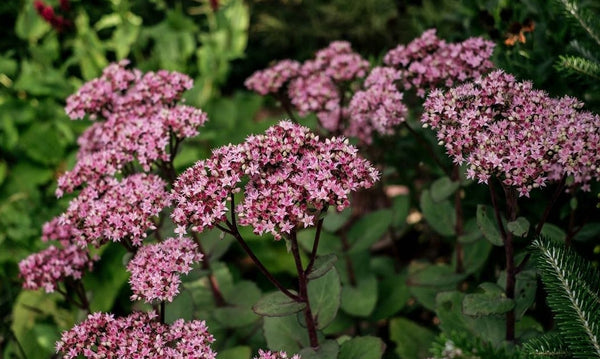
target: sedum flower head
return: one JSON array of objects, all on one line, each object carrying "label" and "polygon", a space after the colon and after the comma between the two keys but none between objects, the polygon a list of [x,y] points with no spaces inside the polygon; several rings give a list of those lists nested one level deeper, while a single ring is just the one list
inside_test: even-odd
[{"label": "sedum flower head", "polygon": [[217,354],[210,347],[214,340],[204,321],[196,321],[184,322],[181,318],[170,325],[161,323],[157,320],[155,312],[147,313],[136,312],[126,317],[116,318],[111,314],[101,313],[90,314],[83,322],[75,326],[70,330],[62,333],[61,339],[56,343],[56,350],[66,359],[82,357],[87,358],[166,358],[215,359]]},{"label": "sedum flower head", "polygon": [[272,233],[277,240],[285,233],[289,233],[298,226],[306,227],[315,224],[318,214],[327,206],[334,206],[339,212],[349,205],[348,196],[353,191],[371,186],[380,176],[369,162],[357,156],[357,149],[342,138],[333,138],[322,141],[307,128],[287,121],[283,121],[268,129],[264,135],[249,136],[243,144],[226,146],[216,150],[208,160],[201,161],[183,173],[174,184],[173,197],[176,205],[172,215],[174,222],[183,227],[191,225],[193,230],[200,231],[226,219],[227,203],[231,193],[239,192],[244,181],[244,199],[235,207],[240,224],[253,226],[255,234]]},{"label": "sedum flower head", "polygon": [[301,359],[301,356],[297,354],[290,356],[285,352],[283,351],[273,352],[266,350],[259,349],[258,354],[258,356],[256,356],[252,359]]},{"label": "sedum flower head", "polygon": [[197,251],[197,245],[189,238],[170,238],[160,243],[142,246],[126,267],[131,274],[129,282],[133,291],[132,300],[142,299],[147,302],[158,301],[167,301],[172,302],[174,297],[179,293],[180,275],[189,273],[194,263],[201,260],[203,255]]},{"label": "sedum flower head", "polygon": [[405,121],[407,114],[407,108],[403,102],[403,95],[398,89],[395,82],[401,78],[400,72],[390,67],[375,67],[365,81],[364,85],[365,89],[355,93],[350,102],[349,107],[349,111],[350,123],[345,133],[349,136],[358,138],[364,143],[370,144],[374,133],[384,135],[393,133],[393,127]]},{"label": "sedum flower head", "polygon": [[250,76],[244,83],[247,88],[260,94],[265,95],[269,93],[276,93],[291,79],[297,76],[301,64],[292,60],[287,59],[276,62],[273,66],[263,70],[257,71]]},{"label": "sedum flower head", "polygon": [[430,126],[437,131],[437,138],[457,164],[467,162],[467,177],[486,183],[491,176],[497,176],[505,185],[516,187],[521,196],[528,196],[531,189],[544,186],[548,180],[556,180],[564,175],[573,176],[575,183],[583,185],[585,190],[591,178],[598,178],[599,154],[597,148],[599,130],[597,126],[599,116],[580,111],[582,104],[573,98],[566,97],[559,99],[551,98],[544,91],[534,90],[530,82],[516,82],[513,76],[499,70],[472,82],[451,89],[445,93],[439,90],[433,91],[425,102],[422,121],[425,126]]},{"label": "sedum flower head", "polygon": [[93,262],[96,258],[91,258],[87,250],[76,245],[71,244],[61,248],[55,246],[51,246],[40,252],[31,255],[19,262],[20,277],[24,279],[23,288],[31,290],[36,290],[42,288],[48,293],[54,292],[57,289],[58,283],[67,279],[81,279],[85,270],[92,270]]},{"label": "sedum flower head", "polygon": [[167,192],[165,190],[166,183],[158,176],[151,174],[135,174],[119,181],[113,178],[107,179],[103,186],[90,186],[83,189],[77,198],[71,201],[67,210],[61,217],[61,224],[75,227],[75,239],[80,246],[91,244],[98,246],[109,240],[117,242],[128,237],[134,245],[138,246],[146,236],[146,231],[155,229],[152,217],[157,216],[164,208],[170,204]]},{"label": "sedum flower head", "polygon": [[490,60],[494,47],[494,43],[480,38],[470,38],[460,43],[447,43],[437,37],[435,28],[426,31],[418,38],[406,45],[400,45],[386,54],[384,58],[385,65],[397,67],[401,70],[403,88],[408,89],[415,88],[419,96],[424,97],[426,90],[442,86],[451,87],[456,83],[468,81],[488,72],[493,68],[493,64]]},{"label": "sedum flower head", "polygon": [[78,92],[67,99],[66,112],[73,119],[83,118],[87,114],[93,119],[104,119],[96,122],[83,133],[78,140],[80,147],[75,167],[60,178],[56,195],[60,196],[65,192],[70,192],[86,183],[93,185],[121,171],[125,164],[136,161],[148,172],[154,162],[170,160],[169,151],[173,143],[198,134],[198,127],[203,125],[207,119],[206,114],[199,109],[177,103],[181,98],[182,92],[192,87],[192,80],[185,75],[164,70],[143,74],[138,70],[129,70],[125,68],[127,61],[108,66],[100,77],[83,85]]}]

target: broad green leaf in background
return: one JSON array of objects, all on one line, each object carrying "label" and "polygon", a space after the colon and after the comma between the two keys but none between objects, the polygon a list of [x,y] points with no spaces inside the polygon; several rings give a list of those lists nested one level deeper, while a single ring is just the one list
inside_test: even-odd
[{"label": "broad green leaf in background", "polygon": [[75,26],[77,30],[77,35],[73,40],[72,44],[74,61],[78,64],[84,80],[89,80],[99,75],[108,64],[108,61],[105,54],[105,45],[98,37],[97,33],[89,26],[89,16],[81,10],[75,18]]},{"label": "broad green leaf in background", "polygon": [[399,317],[391,320],[389,326],[389,331],[390,339],[396,344],[395,353],[404,359],[417,359],[426,358],[429,353],[429,348],[435,337],[434,333],[429,329],[418,324],[406,318]]},{"label": "broad green leaf in background", "polygon": [[263,332],[268,346],[270,350],[282,350],[291,353],[297,353],[302,349],[310,345],[307,330],[300,325],[295,314],[290,316],[280,317],[263,317]]},{"label": "broad green leaf in background", "polygon": [[317,329],[323,329],[332,322],[335,317],[340,306],[341,286],[340,279],[337,270],[332,267],[327,274],[309,282],[307,287],[311,310],[312,314],[315,319]]},{"label": "broad green leaf in background", "polygon": [[415,262],[409,264],[407,284],[411,293],[418,301],[422,305],[431,310],[435,310],[435,300],[437,293],[454,289],[458,283],[467,276],[463,273],[459,274],[454,272],[453,268],[444,264],[431,264],[423,262]]},{"label": "broad green leaf in background", "polygon": [[[466,274],[473,274],[477,272],[485,265],[492,250],[492,244],[483,238],[480,238],[476,240],[468,243],[462,243],[463,257],[463,269]],[[456,268],[456,249],[452,256],[452,266]]]},{"label": "broad green leaf in background", "polygon": [[42,291],[22,291],[19,295],[13,307],[13,322],[12,329],[20,343],[27,343],[23,347],[28,358],[41,359],[47,358],[51,356],[55,353],[54,344],[60,335],[60,328],[67,329],[73,325],[75,320],[73,313],[60,307],[58,303],[61,299],[60,295],[56,294],[49,294]]},{"label": "broad green leaf in background", "polygon": [[22,39],[26,40],[32,44],[36,42],[51,29],[50,25],[43,20],[37,13],[33,5],[33,2],[28,1],[23,3],[24,7],[23,11],[19,12],[16,22],[15,29],[15,33]]},{"label": "broad green leaf in background", "polygon": [[347,237],[350,244],[350,253],[362,252],[369,249],[373,244],[383,237],[390,227],[392,218],[392,211],[388,209],[382,209],[370,213],[362,217],[352,226],[348,232]]},{"label": "broad green leaf in background", "polygon": [[337,260],[337,256],[333,253],[331,253],[321,256],[317,256],[317,257],[311,270],[307,276],[309,280],[316,279],[326,274],[335,264]]},{"label": "broad green leaf in background", "polygon": [[351,208],[346,208],[341,212],[337,212],[333,206],[328,209],[328,211],[323,222],[323,229],[333,233],[339,229],[350,219],[351,213]]},{"label": "broad green leaf in background", "polygon": [[94,289],[90,301],[90,305],[92,312],[100,311],[105,312],[111,311],[117,297],[123,285],[125,285],[129,277],[129,273],[125,269],[123,265],[125,256],[127,252],[122,246],[110,243],[106,248],[101,255],[100,261],[94,263],[94,268],[92,272],[84,277],[84,282],[86,289]]},{"label": "broad green leaf in background", "polygon": [[400,274],[394,274],[384,278],[378,283],[378,301],[372,316],[375,320],[383,319],[392,316],[403,308],[408,301],[411,295],[408,287],[406,283],[407,276],[404,272]]},{"label": "broad green leaf in background", "polygon": [[497,224],[493,208],[489,206],[485,205],[478,205],[476,214],[477,218],[477,223],[482,233],[487,240],[491,243],[496,246],[503,246],[504,244],[499,230]]},{"label": "broad green leaf in background", "polygon": [[516,236],[521,237],[526,237],[529,231],[530,225],[529,221],[525,218],[523,217],[519,217],[514,221],[508,222],[507,225],[507,230],[509,231]]},{"label": "broad green leaf in background", "polygon": [[483,292],[469,294],[465,295],[462,303],[463,313],[472,316],[478,316],[494,314],[502,314],[507,312],[514,308],[515,304],[513,300],[506,297],[503,289],[495,284],[494,283],[485,282],[479,285],[479,287]]},{"label": "broad green leaf in background", "polygon": [[291,315],[300,311],[306,307],[306,303],[297,302],[278,291],[264,295],[253,307],[255,313],[262,316],[275,317],[282,317]]},{"label": "broad green leaf in background", "polygon": [[[326,359],[337,358],[340,350],[339,344],[334,340],[326,340],[326,341],[319,343],[319,347],[316,351],[312,348],[304,348],[298,353],[302,359]],[[291,357],[291,353],[287,354]]]},{"label": "broad green leaf in background", "polygon": [[378,359],[382,358],[385,348],[385,343],[380,338],[371,336],[366,336],[362,337],[355,337],[343,343],[340,348],[340,353],[338,359]]},{"label": "broad green leaf in background", "polygon": [[436,298],[436,314],[440,320],[440,328],[447,333],[454,332],[467,332],[487,342],[498,344],[504,340],[505,332],[505,315],[493,315],[474,317],[463,314],[463,300],[467,294],[456,291],[448,291],[439,293]]},{"label": "broad green leaf in background", "polygon": [[[537,287],[537,275],[535,270],[531,269],[520,271],[516,276],[515,291],[515,315],[517,320],[521,318],[525,313],[533,304],[535,300]],[[497,283],[501,288],[505,288],[506,282],[506,272],[502,271],[499,276]]]},{"label": "broad green leaf in background", "polygon": [[355,316],[364,317],[369,316],[374,309],[377,302],[378,286],[377,278],[373,275],[363,275],[357,279],[357,284],[353,287],[350,283],[346,283],[342,288],[341,303],[342,309],[347,313]]},{"label": "broad green leaf in background", "polygon": [[250,281],[239,281],[229,288],[225,288],[222,292],[225,301],[228,305],[224,307],[215,308],[214,313],[215,319],[220,322],[223,326],[233,328],[248,325],[259,319],[259,317],[253,310],[253,305],[261,298],[261,291],[255,283]]},{"label": "broad green leaf in background", "polygon": [[428,224],[439,234],[445,236],[451,236],[455,235],[456,215],[453,205],[447,200],[443,200],[439,202],[434,201],[429,191],[427,190],[422,192],[420,199],[420,206],[424,217]]},{"label": "broad green leaf in background", "polygon": [[566,237],[566,233],[559,227],[553,224],[549,223],[545,223],[542,228],[540,235],[543,237],[549,238],[549,239],[557,241],[564,241]]},{"label": "broad green leaf in background", "polygon": [[394,197],[391,209],[392,211],[392,216],[391,225],[397,228],[402,228],[406,223],[406,219],[409,213],[410,209],[410,197],[407,195],[400,195]]},{"label": "broad green leaf in background", "polygon": [[55,126],[48,122],[44,122],[30,127],[23,135],[20,142],[20,146],[24,152],[33,160],[44,165],[56,165],[62,160],[65,155],[65,142],[61,139],[61,135]]},{"label": "broad green leaf in background", "polygon": [[183,290],[180,290],[180,293],[175,297],[171,303],[166,303],[165,308],[165,321],[168,323],[172,323],[176,320],[181,318],[187,321],[194,319],[193,318],[195,304],[191,292]]},{"label": "broad green leaf in background", "polygon": [[440,178],[433,182],[430,189],[431,199],[435,202],[440,202],[444,200],[453,194],[460,186],[460,181],[453,182],[449,177],[445,176]]},{"label": "broad green leaf in background", "polygon": [[217,359],[250,359],[252,354],[251,348],[247,346],[236,346],[236,347],[220,350],[217,354]]}]

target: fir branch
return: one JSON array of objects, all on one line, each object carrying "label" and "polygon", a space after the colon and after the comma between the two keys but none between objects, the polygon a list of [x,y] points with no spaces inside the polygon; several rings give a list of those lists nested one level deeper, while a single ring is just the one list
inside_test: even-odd
[{"label": "fir branch", "polygon": [[559,333],[549,333],[547,334],[529,339],[523,346],[524,350],[529,354],[529,358],[549,358],[562,359],[573,358],[566,343]]},{"label": "fir branch", "polygon": [[600,25],[595,14],[587,9],[583,9],[579,7],[578,0],[560,0],[559,2],[564,8],[568,15],[575,19],[578,23],[599,46],[600,44]]},{"label": "fir branch", "polygon": [[578,40],[573,40],[569,43],[569,47],[579,54],[581,58],[582,57],[592,62],[594,62],[599,63],[600,61],[599,57],[594,54],[589,48],[584,45]]},{"label": "fir branch", "polygon": [[557,64],[557,70],[566,72],[570,74],[591,77],[595,79],[600,79],[600,63],[591,61],[587,59],[581,57],[569,56],[559,56],[559,60]]},{"label": "fir branch", "polygon": [[589,280],[598,275],[588,262],[574,253],[572,249],[566,248],[561,244],[544,239],[536,239],[532,245],[538,250],[537,263],[546,290],[548,294],[547,302],[555,314],[555,318],[562,337],[573,354],[573,358],[600,358],[600,329],[598,325],[600,321],[600,305],[597,294],[590,286]]}]

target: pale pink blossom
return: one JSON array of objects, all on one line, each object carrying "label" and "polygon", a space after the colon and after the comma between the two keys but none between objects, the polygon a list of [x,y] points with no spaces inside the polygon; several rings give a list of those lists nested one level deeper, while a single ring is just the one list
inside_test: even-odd
[{"label": "pale pink blossom", "polygon": [[133,293],[131,300],[142,299],[147,302],[158,301],[165,301],[172,302],[174,297],[179,293],[179,286],[181,282],[180,275],[189,273],[194,263],[200,261],[203,256],[197,249],[196,243],[189,238],[170,238],[159,243],[142,246],[137,252],[135,256],[127,265],[127,270],[132,274],[129,280]]},{"label": "pale pink blossom", "polygon": [[19,262],[20,277],[24,280],[23,284],[23,288],[31,290],[36,290],[42,288],[48,293],[54,292],[58,288],[58,284],[63,281],[69,279],[76,280],[81,279],[86,270],[91,271],[93,266],[93,261],[98,259],[90,257],[88,250],[75,245],[68,245],[63,248],[51,246],[40,252],[31,255]]},{"label": "pale pink blossom", "polygon": [[197,320],[186,322],[180,318],[170,325],[158,322],[156,313],[152,312],[148,313],[137,312],[125,317],[115,318],[112,314],[100,313],[92,313],[82,322],[74,326],[71,330],[63,332],[60,339],[56,344],[56,351],[66,359],[82,357],[87,358],[110,358],[129,359],[133,358],[154,359],[158,358],[173,359],[185,358],[194,359],[216,359],[216,353],[210,348],[215,339],[209,332],[205,322]]}]

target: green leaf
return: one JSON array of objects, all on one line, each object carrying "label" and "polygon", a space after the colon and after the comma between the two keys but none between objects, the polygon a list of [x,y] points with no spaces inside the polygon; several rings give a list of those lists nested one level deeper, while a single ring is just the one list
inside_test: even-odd
[{"label": "green leaf", "polygon": [[225,307],[219,307],[213,309],[213,313],[215,318],[223,327],[230,328],[236,328],[246,326],[255,322],[260,318],[257,314],[250,309],[236,306],[229,306]]},{"label": "green leaf", "polygon": [[307,330],[300,325],[295,315],[283,317],[263,317],[263,332],[268,346],[270,350],[282,350],[291,353],[297,353],[303,348],[310,346]]},{"label": "green leaf", "polygon": [[515,221],[509,222],[507,224],[507,229],[513,234],[518,237],[526,237],[528,233],[530,225],[529,221],[526,218],[522,217],[518,217]]},{"label": "green leaf", "polygon": [[317,257],[311,270],[307,276],[309,280],[316,279],[326,274],[335,264],[337,260],[337,256],[333,253],[330,253],[325,255]]},{"label": "green leaf", "polygon": [[193,311],[189,309],[194,307],[193,297],[189,291],[183,291],[175,297],[171,303],[166,303],[165,310],[165,321],[168,323],[172,323],[178,319],[190,320],[193,319]]},{"label": "green leaf", "polygon": [[262,316],[275,317],[281,317],[296,313],[302,310],[306,307],[306,304],[297,302],[282,293],[278,291],[276,292],[270,293],[262,297],[253,307],[255,313]]},{"label": "green leaf", "polygon": [[[481,238],[472,242],[462,244],[463,254],[463,267],[465,274],[473,274],[478,272],[486,263],[492,249],[492,245],[486,240]],[[455,249],[452,259],[452,266],[456,268],[456,251]]]},{"label": "green leaf", "polygon": [[341,212],[337,212],[333,206],[328,209],[327,214],[324,219],[323,224],[323,229],[324,229],[330,232],[335,232],[339,229],[350,219],[351,215],[351,208],[348,207]]},{"label": "green leaf", "polygon": [[406,284],[407,274],[393,274],[393,275],[386,277],[378,283],[378,302],[372,315],[374,319],[378,320],[390,317],[402,309],[408,301],[411,295],[408,287]]},{"label": "green leaf", "polygon": [[105,55],[105,44],[99,39],[97,34],[89,25],[89,16],[81,10],[75,18],[75,27],[77,30],[77,34],[73,41],[73,46],[74,60],[78,63],[84,79],[89,80],[99,75],[108,64],[108,61]]},{"label": "green leaf", "polygon": [[545,223],[542,228],[540,235],[543,237],[548,238],[552,240],[559,241],[564,241],[566,237],[566,233],[559,227],[553,224],[547,223]]},{"label": "green leaf", "polygon": [[[342,244],[341,240],[338,236],[331,234],[327,232],[321,232],[319,244],[317,250],[317,254],[321,256],[332,253],[340,253],[342,250]],[[312,249],[316,232],[315,228],[309,228],[299,231],[297,235],[299,244],[305,251],[310,252],[312,251]]]},{"label": "green leaf", "polygon": [[39,163],[47,165],[56,165],[63,159],[65,150],[64,142],[61,138],[56,128],[49,123],[42,123],[30,127],[23,135],[21,139],[21,147],[26,154],[33,160]]},{"label": "green leaf", "polygon": [[[54,340],[58,338],[57,327],[69,328],[73,326],[75,319],[70,311],[60,307],[58,302],[62,300],[58,294],[52,293],[48,294],[41,291],[22,291],[16,299],[12,309],[12,330],[20,343],[25,343],[28,345],[23,345],[27,358],[38,358],[42,359],[51,357],[54,352]],[[40,323],[44,321],[47,323]]]},{"label": "green leaf", "polygon": [[312,314],[314,318],[318,329],[323,329],[332,322],[335,317],[340,306],[341,286],[339,276],[336,269],[332,269],[323,276],[315,280],[311,280],[308,284],[307,290]]},{"label": "green leaf", "polygon": [[35,43],[52,28],[38,14],[33,5],[33,2],[25,2],[25,7],[19,14],[16,20],[15,28],[15,32],[18,37],[24,40],[27,40],[31,43]]},{"label": "green leaf", "polygon": [[442,331],[446,333],[457,332],[466,332],[470,330],[469,323],[470,323],[469,318],[465,317],[462,311],[462,304],[465,294],[457,291],[447,291],[445,292],[441,292],[437,294],[436,299],[435,312],[440,321],[440,325],[439,326]]},{"label": "green leaf", "polygon": [[225,349],[219,350],[217,355],[217,359],[250,359],[252,353],[250,347],[246,346],[236,346],[236,347]]},{"label": "green leaf", "polygon": [[406,225],[406,219],[408,216],[410,209],[410,197],[407,195],[394,196],[391,211],[392,209],[392,214],[391,225],[398,228],[401,228]]},{"label": "green leaf", "polygon": [[502,288],[493,283],[486,282],[479,285],[479,287],[484,292],[465,295],[462,303],[463,313],[472,316],[477,316],[506,313],[507,312],[514,308],[515,304],[512,299],[507,298]]},{"label": "green leaf", "polygon": [[341,306],[344,311],[349,314],[360,317],[368,317],[373,311],[377,302],[378,286],[377,279],[373,274],[368,276],[363,276],[357,280],[357,285],[353,286],[348,283],[342,287]]},{"label": "green leaf", "polygon": [[460,181],[453,182],[449,177],[445,176],[436,180],[432,183],[430,191],[431,195],[431,199],[435,202],[440,202],[452,195],[460,186]]},{"label": "green leaf", "polygon": [[390,338],[396,345],[395,353],[404,359],[419,359],[427,357],[429,353],[429,348],[435,337],[434,333],[430,330],[407,319],[403,318],[394,318],[389,323]]},{"label": "green leaf", "polygon": [[382,358],[385,348],[385,343],[379,338],[371,336],[365,336],[363,337],[355,337],[345,342],[341,345],[338,359],[378,359]]},{"label": "green leaf", "polygon": [[436,298],[436,314],[440,320],[440,327],[444,333],[459,332],[467,332],[474,336],[482,339],[486,342],[497,344],[501,343],[504,339],[505,335],[505,315],[493,316],[482,316],[478,317],[468,316],[463,314],[463,301],[466,295],[464,293],[456,291],[440,292]]},{"label": "green leaf", "polygon": [[1,186],[5,179],[7,175],[8,166],[7,166],[6,162],[2,161],[0,161],[0,186]]},{"label": "green leaf", "polygon": [[118,295],[122,287],[128,280],[129,274],[123,267],[123,262],[124,258],[127,254],[126,250],[121,246],[110,243],[102,253],[100,260],[94,264],[94,270],[88,275],[84,277],[84,281],[86,288],[92,289],[92,297],[90,303],[92,312],[100,311],[105,312],[111,311]]},{"label": "green leaf", "polygon": [[482,233],[487,240],[491,243],[496,246],[503,246],[504,244],[500,232],[498,228],[493,209],[489,206],[483,205],[478,205],[476,215],[477,219],[477,223]]},{"label": "green leaf", "polygon": [[256,321],[260,318],[253,310],[253,306],[261,297],[261,291],[255,283],[250,281],[240,281],[231,286],[226,286],[222,290],[222,294],[228,306],[224,307],[218,307],[213,310],[214,317],[224,328],[236,328],[248,325]]},{"label": "green leaf", "polygon": [[431,196],[430,191],[426,190],[421,194],[420,203],[421,211],[428,224],[438,233],[444,236],[451,236],[455,235],[456,214],[453,206],[447,199],[440,202],[435,202]]},{"label": "green leaf", "polygon": [[456,274],[453,269],[447,265],[443,264],[438,264],[434,265],[422,262],[412,262],[409,266],[409,275],[407,280],[407,284],[412,295],[414,295],[420,304],[431,310],[435,310],[435,296],[441,291],[453,290],[459,282],[465,278],[466,274]]},{"label": "green leaf", "polygon": [[375,211],[364,216],[353,225],[348,232],[347,237],[351,247],[349,253],[361,252],[367,250],[387,232],[390,226],[392,217],[392,211],[388,209],[381,210]]},{"label": "green leaf", "polygon": [[[535,300],[537,287],[537,276],[535,270],[523,270],[516,275],[515,292],[515,315],[517,320],[522,317],[525,313],[533,304]],[[498,278],[497,284],[501,287],[505,289],[506,281],[506,271],[502,271]]]},{"label": "green leaf", "polygon": [[[326,359],[337,358],[340,348],[338,344],[335,340],[327,340],[319,344],[319,347],[316,351],[312,348],[308,347],[303,349],[298,353],[302,359]],[[292,353],[288,353],[289,357],[291,357]]]}]

